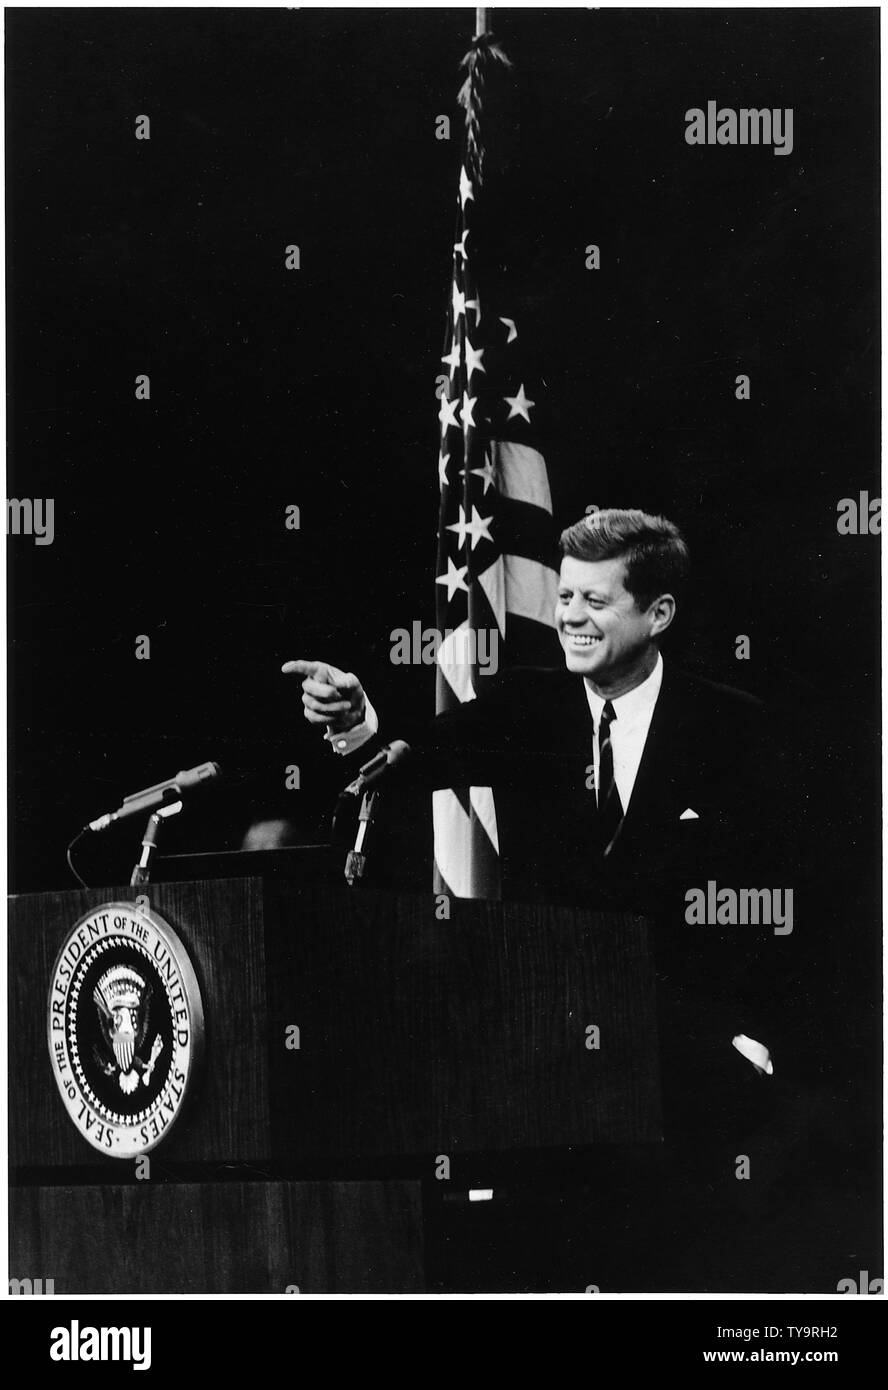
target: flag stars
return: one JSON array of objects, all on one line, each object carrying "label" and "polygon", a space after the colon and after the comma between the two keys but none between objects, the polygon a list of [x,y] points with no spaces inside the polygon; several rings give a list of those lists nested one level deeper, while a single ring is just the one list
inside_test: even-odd
[{"label": "flag stars", "polygon": [[486,496],[489,487],[495,485],[495,468],[488,453],[486,456],[483,467],[470,470],[473,475],[478,476],[483,479],[484,485],[483,495]]},{"label": "flag stars", "polygon": [[454,243],[454,252],[461,255],[463,263],[466,262],[468,255],[465,244],[470,231],[466,228],[459,242]]},{"label": "flag stars", "polygon": [[476,427],[476,423],[473,416],[474,407],[477,402],[477,397],[471,397],[464,391],[462,403],[462,419],[463,429],[466,430],[470,427]]},{"label": "flag stars", "polygon": [[472,308],[475,313],[475,319],[476,327],[481,323],[481,304],[480,295],[478,295],[473,300],[465,300],[465,310]]},{"label": "flag stars", "polygon": [[442,489],[448,485],[447,469],[450,459],[449,453],[445,453],[442,448],[439,452],[438,468],[439,478],[439,484]]},{"label": "flag stars", "polygon": [[534,407],[536,403],[525,395],[524,387],[522,383],[516,396],[504,398],[510,409],[508,420],[520,415],[530,424],[530,409]]},{"label": "flag stars", "polygon": [[460,317],[465,314],[465,297],[463,292],[458,289],[456,283],[454,283],[452,293],[453,318],[455,323]]},{"label": "flag stars", "polygon": [[458,522],[448,525],[446,529],[457,532],[458,534],[458,546],[460,549],[465,545],[467,525],[465,518],[464,508],[461,504],[459,507],[459,518]]},{"label": "flag stars", "polygon": [[460,177],[459,190],[461,206],[464,210],[467,201],[474,200],[472,181],[469,178],[463,165],[460,172]]},{"label": "flag stars", "polygon": [[474,349],[467,337],[465,346],[466,358],[466,367],[469,381],[471,381],[471,377],[474,371],[482,372],[486,372],[481,360],[485,350],[483,349]]},{"label": "flag stars", "polygon": [[468,570],[468,566],[457,567],[450,556],[447,556],[447,573],[436,578],[435,583],[447,586],[447,602],[451,601],[455,592],[460,589],[468,594],[469,590],[464,578]]},{"label": "flag stars", "polygon": [[458,400],[449,400],[443,395],[440,400],[440,405],[438,417],[443,430],[445,430],[451,427],[458,428],[459,424],[457,413],[459,406]]},{"label": "flag stars", "polygon": [[507,345],[516,339],[518,335],[515,321],[509,318],[500,316],[499,321],[507,327],[508,331],[508,335],[506,341]]},{"label": "flag stars", "polygon": [[459,365],[461,358],[461,348],[458,340],[455,338],[452,344],[450,353],[441,357],[442,363],[450,365],[450,378],[452,379]]},{"label": "flag stars", "polygon": [[489,528],[493,519],[492,515],[484,518],[479,515],[476,508],[472,505],[472,519],[466,529],[472,540],[471,548],[474,550],[476,543],[482,539],[492,541]]},{"label": "flag stars", "polygon": [[471,520],[466,522],[464,507],[460,505],[458,522],[450,525],[445,529],[458,532],[458,544],[460,548],[465,547],[467,535],[471,537],[471,549],[473,550],[480,539],[492,540],[489,527],[493,519],[492,515],[485,518],[481,517],[473,504],[471,511]]}]

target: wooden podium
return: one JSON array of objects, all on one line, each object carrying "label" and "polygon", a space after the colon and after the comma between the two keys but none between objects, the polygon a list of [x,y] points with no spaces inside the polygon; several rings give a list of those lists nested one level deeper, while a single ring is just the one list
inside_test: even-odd
[{"label": "wooden podium", "polygon": [[[54,1281],[55,1293],[258,1293],[419,1292],[426,1290],[424,1195],[441,1183],[467,1188],[504,1155],[602,1145],[659,1143],[661,1130],[654,978],[645,919],[556,908],[450,900],[447,919],[440,899],[254,877],[13,897],[9,933],[10,1276]],[[150,1156],[150,1177],[138,1178],[136,1161],[105,1158],[81,1137],[66,1113],[53,1078],[46,1038],[47,997],[55,953],[77,919],[103,901],[133,901],[137,890],[176,932],[194,964],[203,1000],[207,1036],[203,1073],[188,1109]]]}]

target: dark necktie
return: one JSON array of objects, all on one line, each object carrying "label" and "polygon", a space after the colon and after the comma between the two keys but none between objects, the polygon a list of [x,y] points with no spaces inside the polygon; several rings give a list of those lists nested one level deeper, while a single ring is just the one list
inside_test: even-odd
[{"label": "dark necktie", "polygon": [[611,701],[606,701],[599,721],[598,740],[598,822],[600,851],[605,857],[611,852],[623,821],[623,809],[615,780],[611,734],[611,725],[617,718]]}]

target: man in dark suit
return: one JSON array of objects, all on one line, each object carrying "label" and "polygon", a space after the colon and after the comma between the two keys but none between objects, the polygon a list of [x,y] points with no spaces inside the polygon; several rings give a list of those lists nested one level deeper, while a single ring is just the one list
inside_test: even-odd
[{"label": "man in dark suit", "polygon": [[[566,664],[561,670],[523,668],[504,673],[480,697],[425,723],[414,721],[395,729],[414,749],[413,765],[426,786],[491,785],[495,792],[504,896],[516,900],[639,910],[656,919],[658,968],[664,983],[664,1009],[678,981],[679,1007],[669,1031],[685,1048],[680,1067],[695,1069],[711,1044],[729,1069],[732,1036],[773,1037],[786,1021],[784,974],[776,965],[774,925],[762,912],[755,922],[689,921],[688,894],[711,907],[719,891],[776,890],[786,932],[793,927],[786,914],[789,866],[780,828],[797,823],[786,807],[787,774],[781,767],[781,743],[771,738],[762,702],[738,691],[688,676],[664,662],[657,644],[672,622],[687,579],[689,560],[685,540],[673,522],[635,510],[607,510],[585,518],[564,530],[555,622]],[[302,676],[304,713],[340,754],[374,751],[379,721],[357,677],[322,662],[294,661],[283,671]]]},{"label": "man in dark suit", "polygon": [[[647,1210],[669,1247],[660,1287],[693,1287],[698,1274],[680,1269],[681,1245],[699,1244],[694,1259],[719,1264],[721,1243],[706,1245],[717,1209],[736,1232],[751,1230],[732,1165],[736,1156],[756,1148],[750,1136],[785,1133],[773,1143],[786,1152],[806,1129],[818,1042],[808,982],[795,979],[787,900],[798,866],[790,852],[800,819],[791,794],[790,739],[775,737],[762,702],[746,694],[689,676],[662,659],[658,643],[673,621],[688,573],[688,550],[679,529],[666,519],[633,510],[609,510],[581,520],[564,531],[555,623],[565,660],[562,670],[518,669],[504,673],[475,699],[433,720],[391,728],[414,747],[413,765],[427,786],[490,785],[495,790],[504,896],[519,900],[637,909],[650,917],[654,934],[668,1179]],[[301,676],[305,719],[321,728],[337,753],[372,752],[380,723],[357,677],[320,661],[287,662],[283,671]],[[756,889],[783,893],[781,937],[770,922],[710,917],[716,892]],[[708,917],[691,921],[687,895],[705,898]],[[713,1207],[710,1188],[717,1180],[724,1195]],[[683,1213],[672,1232],[672,1211]]]},{"label": "man in dark suit", "polygon": [[[760,875],[773,856],[778,786],[761,703],[746,694],[687,676],[664,663],[657,644],[673,620],[687,578],[688,548],[672,522],[639,511],[609,510],[583,519],[564,531],[555,622],[566,663],[561,671],[523,668],[504,673],[478,698],[424,725],[415,720],[392,730],[412,744],[418,774],[428,786],[491,785],[495,789],[504,896],[519,900],[662,908],[663,899],[714,880],[733,886],[751,862]],[[302,675],[305,719],[322,727],[336,752],[373,751],[379,721],[357,677],[322,662],[287,662],[284,671]]]}]

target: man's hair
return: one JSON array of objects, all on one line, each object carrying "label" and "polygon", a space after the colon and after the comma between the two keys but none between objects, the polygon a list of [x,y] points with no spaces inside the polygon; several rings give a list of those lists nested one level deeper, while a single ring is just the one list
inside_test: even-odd
[{"label": "man's hair", "polygon": [[626,563],[625,588],[633,597],[638,608],[644,610],[660,595],[667,592],[679,597],[687,580],[690,562],[688,547],[678,527],[662,516],[647,514],[637,509],[605,509],[594,511],[563,531],[560,540],[562,554],[584,561],[597,561],[621,557]]}]

